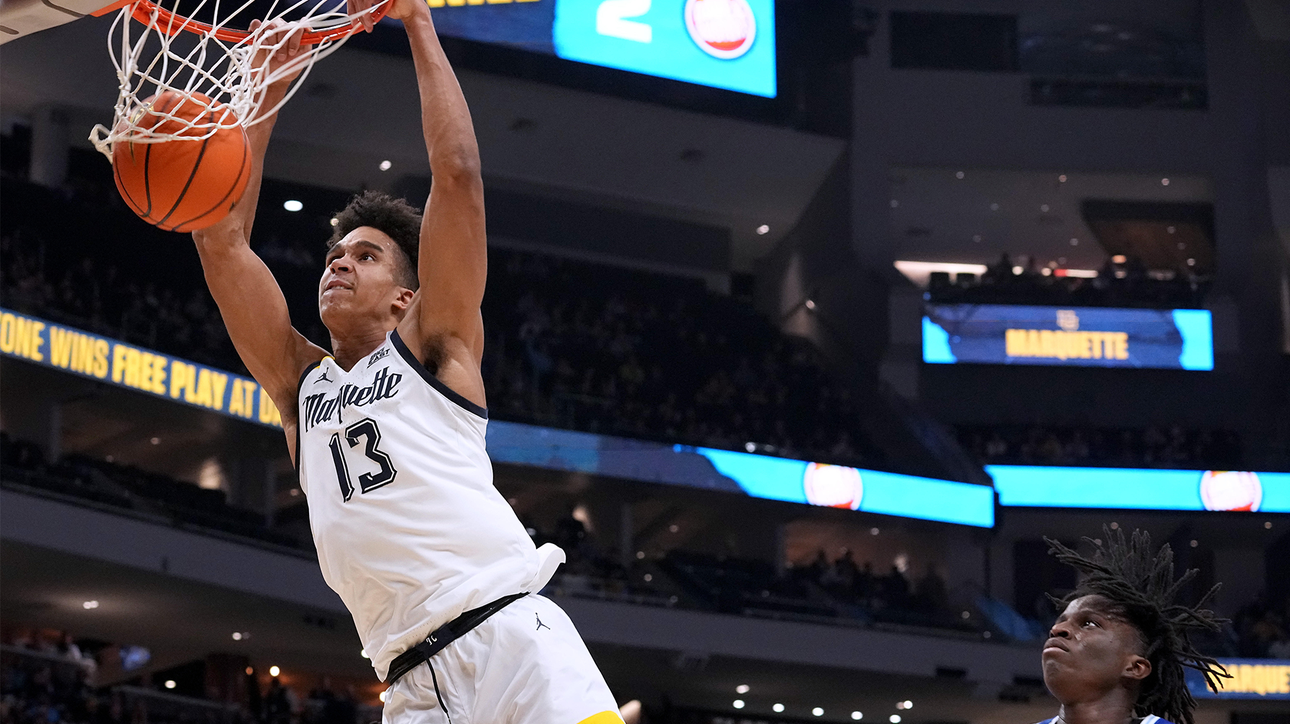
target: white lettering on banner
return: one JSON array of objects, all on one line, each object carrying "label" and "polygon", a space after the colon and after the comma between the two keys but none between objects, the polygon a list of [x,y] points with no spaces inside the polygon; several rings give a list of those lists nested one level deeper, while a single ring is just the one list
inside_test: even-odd
[{"label": "white lettering on banner", "polygon": [[596,32],[601,35],[647,44],[652,43],[652,27],[647,23],[628,19],[640,17],[650,11],[652,0],[605,0],[597,7],[596,18]]}]

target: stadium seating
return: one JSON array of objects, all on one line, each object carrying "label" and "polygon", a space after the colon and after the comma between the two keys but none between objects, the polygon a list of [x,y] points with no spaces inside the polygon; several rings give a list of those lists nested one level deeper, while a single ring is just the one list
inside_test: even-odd
[{"label": "stadium seating", "polygon": [[48,462],[39,447],[29,442],[11,439],[7,433],[0,433],[0,461],[5,486],[18,486],[122,510],[152,520],[180,526],[196,528],[209,533],[224,533],[293,549],[311,550],[311,542],[307,536],[294,536],[266,526],[264,515],[227,505],[223,491],[205,489],[142,470],[72,454],[60,461]]},{"label": "stadium seating", "polygon": [[975,274],[958,273],[952,283],[947,273],[933,273],[929,279],[927,294],[932,303],[1005,304],[1054,306],[1156,308],[1165,309],[1202,307],[1212,280],[1197,275],[1177,273],[1167,277],[1151,277],[1142,261],[1131,257],[1117,262],[1109,258],[1093,278],[1065,276],[1063,270],[1015,267],[1006,255],[978,278]]},{"label": "stadium seating", "polygon": [[[555,594],[653,606],[690,608],[732,614],[853,626],[899,624],[927,631],[942,629],[980,632],[976,622],[968,625],[951,614],[943,597],[912,595],[910,582],[893,570],[889,576],[837,585],[843,579],[826,575],[825,568],[805,566],[777,575],[771,562],[718,556],[679,549],[667,551],[659,558],[640,558],[627,568],[599,552],[603,549],[573,518],[558,521],[553,530],[528,529],[536,543],[554,542],[566,550],[569,560],[550,585]],[[227,537],[300,555],[314,555],[308,527],[301,525],[305,505],[296,505],[279,510],[270,526],[262,514],[228,505],[222,491],[206,489],[134,468],[74,454],[51,464],[37,445],[0,433],[0,479],[5,487],[22,493],[52,496],[65,501],[105,508],[160,524],[178,526],[201,534]]]},{"label": "stadium seating", "polygon": [[1242,470],[1241,443],[1236,433],[1223,430],[1189,430],[1175,425],[1168,429],[1156,428],[1091,429],[1078,427],[1056,428],[1022,425],[964,426],[956,430],[960,445],[983,464],[1057,465]]},{"label": "stadium seating", "polygon": [[[886,457],[864,434],[861,413],[878,403],[832,378],[818,352],[806,342],[780,333],[748,304],[709,292],[696,281],[495,248],[490,250],[491,277],[483,311],[490,336],[484,369],[493,417],[608,434],[738,449],[754,444],[759,452],[881,468]],[[8,214],[0,224],[0,290],[5,306],[224,369],[245,372],[202,281],[199,264],[186,239],[141,225],[116,197],[84,182],[86,190],[63,194],[5,175],[2,190],[7,202],[35,210],[19,218]],[[300,330],[325,347],[329,343],[315,310],[316,282],[329,227],[320,224],[315,238],[266,213],[258,249],[281,282]]]}]

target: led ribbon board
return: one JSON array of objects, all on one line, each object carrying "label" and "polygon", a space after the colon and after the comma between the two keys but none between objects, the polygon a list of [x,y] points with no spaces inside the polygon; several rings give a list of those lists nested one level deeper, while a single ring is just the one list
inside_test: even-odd
[{"label": "led ribbon board", "polygon": [[1290,701],[1290,660],[1262,659],[1218,659],[1219,663],[1232,675],[1232,679],[1222,679],[1222,689],[1217,693],[1209,690],[1201,673],[1191,669],[1185,669],[1186,685],[1196,699],[1218,699],[1269,700]]},{"label": "led ribbon board", "polygon": [[777,96],[774,0],[429,0],[437,30],[442,34],[482,42],[501,44],[551,54],[565,59],[766,97]]},{"label": "led ribbon board", "polygon": [[0,308],[0,354],[166,399],[270,427],[282,428],[280,414],[267,394],[251,379],[27,315]]},{"label": "led ribbon board", "polygon": [[1002,506],[1036,507],[1241,512],[1290,513],[1290,473],[1102,468],[990,465],[985,469],[992,478]]},{"label": "led ribbon board", "polygon": [[[487,451],[493,461],[740,494],[754,497],[980,527],[994,526],[994,489],[984,486],[731,451],[642,441],[493,420],[487,428]],[[281,419],[269,396],[251,379],[27,315],[0,309],[0,354],[269,427],[281,428]]]},{"label": "led ribbon board", "polygon": [[984,486],[716,449],[665,444],[494,421],[489,424],[487,436],[489,456],[495,461],[615,477],[644,482],[676,485],[743,494],[758,498],[839,508],[987,528],[994,525],[994,490]]},{"label": "led ribbon board", "polygon": [[971,363],[1213,370],[1212,319],[1208,310],[1182,309],[1177,310],[954,304],[927,304],[923,319],[923,361],[935,364]]}]

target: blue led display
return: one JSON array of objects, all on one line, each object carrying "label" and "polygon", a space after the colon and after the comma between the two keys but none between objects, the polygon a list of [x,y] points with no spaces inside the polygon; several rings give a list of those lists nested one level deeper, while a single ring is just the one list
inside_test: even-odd
[{"label": "blue led display", "polygon": [[738,483],[742,490],[753,497],[797,503],[846,508],[882,514],[992,528],[994,519],[994,495],[990,487],[883,472],[817,464],[732,451],[703,448],[691,449],[711,461],[718,471]]},{"label": "blue led display", "polygon": [[[776,96],[776,56],[773,0],[562,0],[557,1],[553,36],[557,55],[562,58],[768,97]],[[705,13],[714,17],[706,24],[698,18]],[[722,12],[705,11],[707,4]]]},{"label": "blue led display", "polygon": [[429,0],[438,33],[477,41],[507,45],[575,61],[766,97],[777,96],[776,45],[774,0],[490,0],[486,3],[460,0]]},{"label": "blue led display", "polygon": [[1212,316],[1208,310],[1186,309],[1173,310],[957,304],[927,304],[923,321],[923,361],[934,364],[968,363],[1213,370]]},{"label": "blue led display", "polygon": [[1273,700],[1290,701],[1290,660],[1280,659],[1237,659],[1221,658],[1217,661],[1232,677],[1220,680],[1222,687],[1217,693],[1209,689],[1202,674],[1190,668],[1185,670],[1186,685],[1195,698],[1216,699]]},{"label": "blue led display", "polygon": [[1003,506],[1067,508],[1130,509],[1198,511],[1254,511],[1270,513],[1290,513],[1290,473],[1255,473],[1249,472],[991,465],[986,467]]},{"label": "blue led display", "polygon": [[744,494],[757,498],[850,509],[888,515],[991,528],[994,522],[994,491],[990,487],[739,452],[641,441],[491,420],[487,430],[487,450],[495,462],[522,464],[641,481]]}]

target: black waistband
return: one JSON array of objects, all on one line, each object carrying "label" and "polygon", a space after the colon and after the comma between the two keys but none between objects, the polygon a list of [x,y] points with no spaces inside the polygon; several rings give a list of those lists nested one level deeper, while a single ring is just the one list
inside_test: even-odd
[{"label": "black waistband", "polygon": [[465,612],[453,620],[440,627],[430,634],[426,640],[410,648],[395,658],[391,664],[387,678],[387,683],[392,684],[410,671],[426,661],[453,642],[511,603],[529,594],[519,593],[507,596],[480,607]]}]

